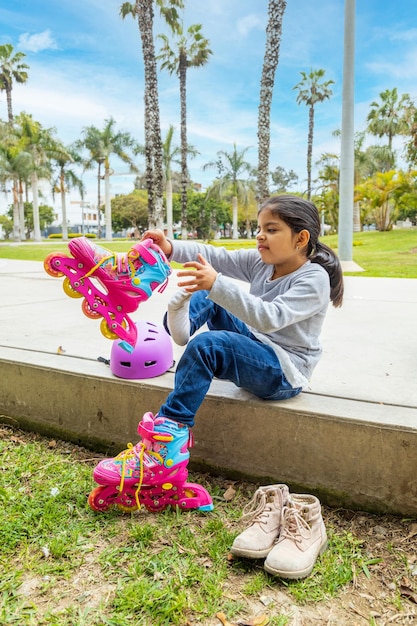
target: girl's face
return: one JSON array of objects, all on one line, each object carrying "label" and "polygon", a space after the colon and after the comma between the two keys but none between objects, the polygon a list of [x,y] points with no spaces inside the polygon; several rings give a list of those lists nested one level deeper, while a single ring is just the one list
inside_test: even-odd
[{"label": "girl's face", "polygon": [[257,248],[262,260],[267,264],[275,265],[275,270],[272,277],[275,278],[291,273],[303,265],[306,261],[305,253],[303,250],[309,238],[309,232],[304,230],[299,233],[294,233],[288,225],[283,220],[275,216],[269,209],[264,209],[258,216]]}]

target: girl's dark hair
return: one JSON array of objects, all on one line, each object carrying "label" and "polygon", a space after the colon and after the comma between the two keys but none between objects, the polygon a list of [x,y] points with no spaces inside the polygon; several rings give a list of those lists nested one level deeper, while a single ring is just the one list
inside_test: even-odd
[{"label": "girl's dark hair", "polygon": [[343,273],[339,259],[332,249],[319,241],[321,227],[319,214],[315,205],[301,197],[288,195],[278,195],[268,199],[259,207],[258,214],[267,208],[272,214],[284,221],[290,227],[295,234],[305,230],[309,231],[310,237],[307,248],[307,258],[313,263],[319,263],[327,272],[330,279],[330,298],[334,306],[339,308],[342,304],[344,288],[343,281]]}]

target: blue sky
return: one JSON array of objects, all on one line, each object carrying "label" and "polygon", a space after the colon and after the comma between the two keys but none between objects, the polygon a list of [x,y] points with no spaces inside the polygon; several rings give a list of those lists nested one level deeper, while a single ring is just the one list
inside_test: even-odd
[{"label": "blue sky", "polygon": [[[138,26],[130,17],[123,21],[119,16],[120,0],[72,0],[68,3],[51,0],[0,0],[0,44],[11,43],[17,51],[24,51],[29,68],[29,81],[23,86],[15,85],[13,92],[14,115],[26,110],[47,128],[55,127],[59,138],[66,143],[79,139],[83,128],[93,124],[101,128],[107,118],[114,117],[119,130],[129,131],[143,143],[143,67]],[[260,79],[264,52],[268,0],[188,0],[184,16],[184,27],[200,22],[203,34],[209,39],[213,55],[205,67],[188,71],[188,140],[201,154],[188,163],[192,179],[206,187],[215,176],[215,171],[202,171],[202,165],[215,159],[218,150],[232,151],[234,142],[239,149],[250,147],[245,158],[255,166],[257,162],[257,121]],[[324,68],[325,78],[334,80],[332,97],[316,108],[313,160],[317,160],[324,152],[339,152],[339,141],[332,134],[341,124],[344,0],[288,0],[283,22],[283,31],[271,115],[271,170],[279,165],[298,174],[301,188],[306,178],[306,147],[308,127],[308,108],[297,104],[293,86],[301,80],[301,71]],[[378,100],[381,91],[397,87],[399,94],[406,93],[417,99],[417,5],[416,1],[358,0],[356,5],[355,82],[355,130],[364,130],[371,101]],[[159,84],[162,136],[171,123],[175,126],[178,145],[180,124],[178,78],[160,71]],[[125,193],[132,189],[132,177],[122,175],[126,170],[125,165],[113,164],[116,172],[111,181],[111,193]],[[93,178],[86,177],[87,199],[94,203],[96,184]],[[3,91],[0,96],[0,118],[7,119],[5,96]],[[156,18],[155,35],[163,29]]]}]

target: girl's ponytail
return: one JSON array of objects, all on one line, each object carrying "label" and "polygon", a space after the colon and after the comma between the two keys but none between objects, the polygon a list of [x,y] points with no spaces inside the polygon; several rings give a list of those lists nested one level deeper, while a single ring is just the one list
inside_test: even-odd
[{"label": "girl's ponytail", "polygon": [[314,250],[308,257],[311,263],[317,263],[325,269],[329,275],[330,283],[330,298],[333,304],[333,306],[338,307],[342,306],[344,289],[343,280],[343,274],[340,262],[338,258],[331,248],[317,240]]}]

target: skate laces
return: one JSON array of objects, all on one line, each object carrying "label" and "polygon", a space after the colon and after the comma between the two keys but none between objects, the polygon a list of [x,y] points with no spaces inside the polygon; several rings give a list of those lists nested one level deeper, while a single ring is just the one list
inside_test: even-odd
[{"label": "skate laces", "polygon": [[122,461],[121,468],[121,478],[118,491],[122,492],[124,487],[125,479],[127,472],[125,471],[128,463],[131,459],[136,458],[139,466],[139,478],[137,487],[135,490],[135,501],[139,510],[141,507],[139,496],[143,483],[145,462],[144,464],[145,453],[156,461],[159,465],[163,465],[164,461],[163,457],[159,454],[159,450],[163,447],[163,444],[172,441],[173,436],[169,434],[155,432],[152,436],[154,442],[150,442],[150,448],[142,441],[135,445],[128,443],[127,448],[114,458]]},{"label": "skate laces", "polygon": [[285,506],[282,511],[282,518],[280,539],[286,537],[298,544],[304,539],[309,539],[311,535],[311,529],[303,514],[303,510],[293,505]]},{"label": "skate laces", "polygon": [[[132,249],[125,253],[114,253],[102,256],[99,260],[83,277],[84,279],[90,276],[98,269],[107,263],[111,263],[111,271],[119,273],[129,273],[130,277],[134,276],[136,272],[134,262],[138,259],[140,255],[138,251]],[[137,282],[140,279],[136,278]]]}]

